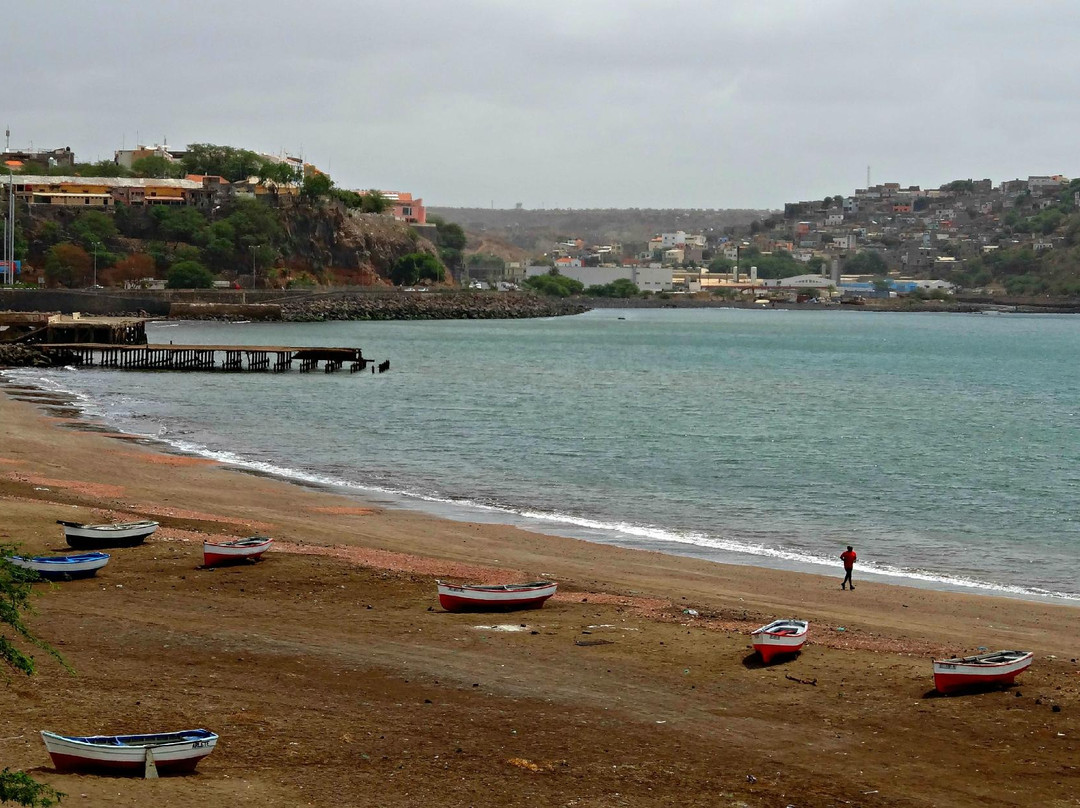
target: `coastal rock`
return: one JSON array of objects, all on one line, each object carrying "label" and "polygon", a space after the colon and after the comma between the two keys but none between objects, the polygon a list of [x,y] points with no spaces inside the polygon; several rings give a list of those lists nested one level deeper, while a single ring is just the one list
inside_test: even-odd
[{"label": "coastal rock", "polygon": [[61,366],[68,363],[60,356],[53,357],[35,346],[19,344],[0,344],[0,367],[44,367]]},{"label": "coastal rock", "polygon": [[580,303],[519,293],[478,294],[449,291],[427,291],[423,292],[391,292],[383,294],[338,293],[282,302],[282,320],[300,322],[335,320],[424,320],[447,319],[509,319],[560,316],[582,313],[588,308]]}]

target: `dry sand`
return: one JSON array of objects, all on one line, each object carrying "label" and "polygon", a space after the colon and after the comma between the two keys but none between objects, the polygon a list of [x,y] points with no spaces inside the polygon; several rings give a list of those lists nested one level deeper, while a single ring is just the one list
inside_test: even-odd
[{"label": "dry sand", "polygon": [[[1080,612],[1076,608],[861,582],[855,592],[840,592],[838,578],[711,563],[534,534],[503,526],[453,522],[376,506],[156,450],[73,422],[63,408],[8,385],[0,405],[0,538],[35,554],[66,549],[56,521],[155,517],[163,526],[143,547],[113,550],[112,562],[95,578],[39,587],[33,629],[62,652],[74,675],[38,652],[39,674],[0,685],[0,765],[22,769],[68,793],[64,805],[157,806],[723,806],[1080,806]],[[194,775],[150,780],[56,773],[37,734],[42,728],[69,734],[146,732],[205,726],[221,734],[219,746]],[[1034,649],[1037,662],[1011,689],[943,698],[932,694],[931,656],[974,651],[978,646]],[[497,615],[449,615],[438,608],[434,578],[503,581],[545,576],[559,580],[561,592],[541,610]],[[813,642],[795,659],[763,668],[751,653],[748,631],[778,616],[800,616],[811,621]],[[241,536],[267,532],[279,542],[260,564],[200,570],[203,537]]]}]

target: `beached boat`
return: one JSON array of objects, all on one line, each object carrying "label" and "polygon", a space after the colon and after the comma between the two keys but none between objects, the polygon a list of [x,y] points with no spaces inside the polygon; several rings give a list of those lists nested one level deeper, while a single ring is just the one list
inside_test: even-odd
[{"label": "beached boat", "polygon": [[933,665],[935,689],[943,693],[965,688],[1012,683],[1016,676],[1029,668],[1033,660],[1033,651],[1002,650],[966,657],[934,660]]},{"label": "beached boat", "polygon": [[557,591],[557,583],[549,581],[541,581],[517,584],[493,585],[458,585],[437,581],[440,606],[449,611],[489,611],[538,608]]},{"label": "beached boat", "polygon": [[32,557],[12,556],[6,560],[17,566],[36,571],[42,578],[63,580],[92,576],[109,562],[110,555],[102,552],[90,552],[80,554]]},{"label": "beached boat", "polygon": [[218,543],[204,541],[204,566],[214,566],[246,560],[256,560],[269,549],[273,542],[271,538],[260,536],[257,536]]},{"label": "beached boat", "polygon": [[157,734],[104,736],[65,736],[45,731],[40,733],[56,768],[62,770],[109,770],[123,772],[144,772],[147,760],[147,750],[151,751],[154,764],[159,772],[193,771],[200,759],[212,753],[219,736],[205,728]]},{"label": "beached boat", "polygon": [[801,650],[807,638],[809,625],[807,621],[792,619],[780,619],[754,630],[752,634],[753,646],[767,665],[776,655],[797,653]]},{"label": "beached boat", "polygon": [[131,522],[104,524],[88,524],[57,520],[64,528],[65,539],[70,546],[76,549],[92,549],[104,547],[131,547],[141,543],[159,527],[158,522],[146,520]]}]

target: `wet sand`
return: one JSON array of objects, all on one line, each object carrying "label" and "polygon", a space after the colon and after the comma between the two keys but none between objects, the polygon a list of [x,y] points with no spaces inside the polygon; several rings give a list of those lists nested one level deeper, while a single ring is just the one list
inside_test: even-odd
[{"label": "wet sand", "polygon": [[[69,794],[64,804],[191,806],[333,805],[680,806],[1067,806],[1080,794],[1080,611],[1073,607],[860,582],[855,592],[841,591],[836,577],[726,565],[534,534],[504,526],[446,521],[228,469],[211,461],[169,455],[103,428],[45,415],[40,407],[64,405],[14,389],[0,399],[0,542],[18,542],[31,554],[66,550],[57,520],[157,519],[163,527],[143,546],[118,550],[96,578],[39,586],[33,630],[61,651],[75,675],[38,652],[39,674],[0,686],[0,765],[25,769]],[[37,734],[43,728],[67,734],[147,732],[205,726],[222,735],[218,748],[193,775],[149,780],[57,773]],[[945,698],[932,693],[931,657],[975,652],[977,647],[1034,649],[1037,661],[1013,688]],[[460,616],[439,609],[434,579],[504,582],[548,576],[559,580],[560,592],[539,611]],[[752,653],[748,631],[779,616],[810,619],[812,639],[801,655],[763,668]],[[272,534],[278,545],[260,564],[200,570],[203,538]]]}]

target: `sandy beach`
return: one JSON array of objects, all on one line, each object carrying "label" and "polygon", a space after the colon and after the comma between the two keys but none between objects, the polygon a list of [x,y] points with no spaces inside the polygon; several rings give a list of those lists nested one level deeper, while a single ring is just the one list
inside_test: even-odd
[{"label": "sandy beach", "polygon": [[[38,674],[0,685],[0,766],[22,769],[67,793],[64,805],[158,806],[740,806],[1080,806],[1080,612],[1074,607],[861,582],[853,592],[839,590],[840,566],[832,577],[719,564],[535,534],[504,526],[439,520],[171,454],[76,419],[63,401],[8,383],[0,400],[0,538],[35,554],[66,549],[57,520],[156,519],[162,527],[144,546],[118,550],[96,579],[38,585],[33,630],[62,653],[75,674],[38,652]],[[218,748],[193,774],[150,781],[55,772],[37,733],[94,734],[161,731],[203,726],[221,734]],[[1036,663],[1011,689],[948,697],[933,694],[931,657],[975,652],[978,647],[1033,649]],[[560,591],[542,610],[501,614],[449,614],[438,608],[434,579],[505,582],[551,576]],[[793,616],[811,621],[811,641],[799,657],[764,668],[753,655],[748,631],[775,618]],[[278,541],[260,564],[200,570],[203,538],[248,536],[258,532]]]}]

